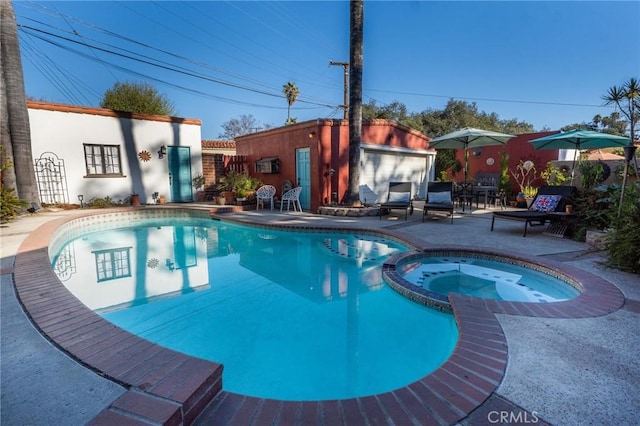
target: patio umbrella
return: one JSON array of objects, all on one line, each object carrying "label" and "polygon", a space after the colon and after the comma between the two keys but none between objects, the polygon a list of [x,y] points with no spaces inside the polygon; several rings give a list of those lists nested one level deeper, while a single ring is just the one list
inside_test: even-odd
[{"label": "patio umbrella", "polygon": [[587,130],[578,129],[567,132],[552,135],[528,141],[533,145],[535,149],[575,149],[571,175],[571,184],[573,184],[575,167],[577,152],[584,149],[591,149],[613,147],[624,147],[630,145],[630,139],[625,137]]},{"label": "patio umbrella", "polygon": [[468,149],[478,147],[498,145],[505,145],[514,135],[505,134],[491,131],[473,128],[463,128],[463,129],[437,137],[429,141],[429,146],[438,149],[465,149],[465,156],[464,179],[467,182],[468,158]]}]

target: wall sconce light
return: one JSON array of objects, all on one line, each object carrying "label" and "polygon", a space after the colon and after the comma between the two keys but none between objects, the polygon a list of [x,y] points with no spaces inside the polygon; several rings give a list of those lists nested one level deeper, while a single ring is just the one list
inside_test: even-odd
[{"label": "wall sconce light", "polygon": [[165,145],[162,145],[158,151],[157,150],[158,156],[158,158],[161,159],[166,155],[167,151],[167,149]]},{"label": "wall sconce light", "polygon": [[316,133],[315,131],[311,131],[310,133],[309,131],[308,137],[309,139],[313,139],[315,137]]},{"label": "wall sconce light", "polygon": [[325,177],[333,176],[335,173],[336,172],[335,169],[331,168],[329,164],[326,165],[326,170],[323,174],[324,177],[327,178]]},{"label": "wall sconce light", "polygon": [[84,197],[83,194],[79,194],[77,197],[80,202],[81,206],[82,209],[83,207],[83,201]]}]

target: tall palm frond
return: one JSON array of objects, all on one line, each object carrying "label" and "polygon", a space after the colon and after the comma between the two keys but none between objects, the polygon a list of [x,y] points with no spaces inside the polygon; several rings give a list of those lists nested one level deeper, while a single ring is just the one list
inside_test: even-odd
[{"label": "tall palm frond", "polygon": [[283,93],[285,96],[288,104],[287,119],[287,124],[291,123],[290,115],[290,111],[291,107],[296,101],[299,95],[299,90],[296,85],[292,82],[287,82],[283,87]]}]

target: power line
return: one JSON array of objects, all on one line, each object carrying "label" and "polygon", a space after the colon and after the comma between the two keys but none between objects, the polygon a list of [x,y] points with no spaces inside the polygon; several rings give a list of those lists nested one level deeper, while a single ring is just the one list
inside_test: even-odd
[{"label": "power line", "polygon": [[[211,82],[243,90],[272,97],[283,98],[282,93],[275,94],[266,91],[237,84],[217,79],[190,71],[176,65],[165,65],[142,59],[129,55],[117,52],[97,46],[81,42],[46,31],[28,26],[19,24],[18,27],[24,31],[33,31],[70,42],[71,43],[87,46],[100,51],[145,64],[155,67]],[[71,49],[37,34],[31,34],[35,37],[66,50],[72,51],[85,57],[87,56],[76,50]],[[312,102],[312,101],[299,100],[300,102],[313,105],[332,108],[335,105]]]},{"label": "power line", "polygon": [[[56,16],[60,15],[67,22],[67,18],[74,21],[78,22],[86,27],[126,41],[150,49],[154,50],[205,68],[242,80],[251,82],[266,87],[270,87],[279,92],[280,86],[275,86],[229,72],[209,65],[205,63],[194,61],[186,57],[164,50],[160,49],[111,31],[103,29],[92,24],[86,23],[76,18],[65,15],[63,16],[60,12],[54,13],[49,11],[46,7],[40,6],[42,8],[47,11],[49,15]],[[306,95],[299,99],[299,102],[304,103],[332,108],[335,106],[329,102]],[[27,17],[23,18],[51,28],[67,33],[70,33],[62,29],[31,18]],[[128,51],[118,46],[114,46],[91,38],[94,42],[109,46],[115,49],[132,53],[139,55],[141,54]],[[155,61],[167,64],[169,63],[144,55],[140,55]],[[276,95],[263,91],[262,92],[271,96],[282,97],[280,93]],[[80,34],[72,27],[74,36],[80,37]],[[123,6],[129,10],[137,14],[139,14],[138,12],[124,5]],[[179,67],[190,73],[194,72],[183,67]],[[175,13],[167,11],[163,6],[159,8],[175,15]],[[91,47],[93,47],[86,42],[84,43],[78,43]],[[151,19],[155,24],[161,25],[163,24]],[[210,48],[210,47],[196,40],[195,41],[204,46]],[[170,31],[175,32],[171,27],[165,27]],[[149,19],[147,15],[141,14],[144,18]],[[181,36],[186,37],[184,34],[179,33],[175,33]],[[86,36],[82,38],[84,42],[87,38]],[[237,50],[243,50],[237,47],[233,47]],[[249,88],[245,88],[245,90],[256,90]],[[57,36],[55,34],[47,33],[53,36]],[[174,68],[179,66],[171,64]],[[195,9],[194,5],[188,5]],[[255,66],[255,62],[249,65]],[[212,35],[208,31],[207,35]],[[188,39],[193,40],[192,38],[187,37]],[[225,84],[221,80],[221,84]],[[317,83],[316,79],[313,83]],[[73,40],[66,39],[72,42]],[[230,84],[235,84],[233,83],[226,82]],[[237,86],[241,89],[240,85]],[[212,77],[206,77],[210,79]]]},{"label": "power line", "polygon": [[595,105],[571,103],[552,102],[542,101],[515,100],[488,98],[483,98],[460,96],[427,94],[420,93],[395,91],[372,89],[366,89],[367,91],[405,95],[411,96],[428,97],[469,100],[511,103],[532,104],[563,106],[590,107],[607,107],[603,105]]}]

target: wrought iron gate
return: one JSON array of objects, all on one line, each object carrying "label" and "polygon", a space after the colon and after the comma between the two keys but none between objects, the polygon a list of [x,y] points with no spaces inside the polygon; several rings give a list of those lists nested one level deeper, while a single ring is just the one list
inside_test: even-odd
[{"label": "wrought iron gate", "polygon": [[64,161],[58,157],[55,153],[49,152],[45,152],[36,160],[34,164],[36,179],[41,202],[47,204],[69,204],[68,187],[66,177],[66,171]]}]

